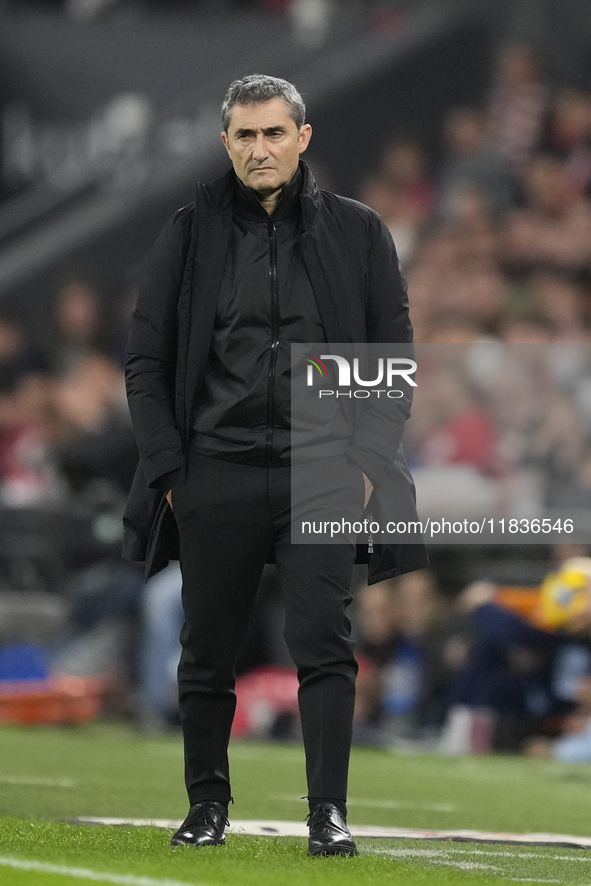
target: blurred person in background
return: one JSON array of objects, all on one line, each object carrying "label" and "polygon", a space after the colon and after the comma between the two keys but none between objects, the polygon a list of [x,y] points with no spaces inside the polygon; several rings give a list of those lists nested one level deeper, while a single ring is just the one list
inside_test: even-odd
[{"label": "blurred person in background", "polygon": [[45,343],[45,347],[51,370],[55,372],[68,371],[78,358],[90,351],[97,351],[110,354],[113,348],[111,339],[112,331],[104,311],[98,291],[89,278],[78,273],[68,274],[58,283],[51,308],[49,324],[49,335]]},{"label": "blurred person in background", "polygon": [[419,140],[410,136],[400,136],[395,138],[386,146],[376,172],[370,175],[361,186],[360,199],[379,213],[386,223],[397,245],[397,252],[401,262],[406,263],[411,257],[418,234],[433,208],[435,199],[435,186],[429,171],[426,151]]},{"label": "blurred person in background", "polygon": [[591,92],[580,88],[570,88],[559,93],[554,103],[549,130],[549,148],[563,161],[565,171],[580,193],[589,195],[591,183]]},{"label": "blurred person in background", "polygon": [[418,411],[430,416],[431,428],[423,439],[414,439],[413,431],[409,432],[409,449],[413,454],[413,460],[422,465],[464,464],[471,465],[484,472],[490,471],[493,462],[495,437],[493,427],[487,415],[479,406],[465,379],[456,370],[448,369],[424,379],[422,398],[428,398],[426,403],[419,402]]},{"label": "blurred person in background", "polygon": [[507,299],[507,291],[505,279],[494,262],[476,259],[462,264],[451,277],[449,286],[442,295],[439,304],[440,310],[462,315],[475,324],[489,336],[495,336]]},{"label": "blurred person in background", "polygon": [[450,112],[444,124],[444,157],[439,179],[438,214],[444,221],[455,215],[455,202],[469,188],[477,188],[483,195],[491,211],[497,215],[511,207],[513,196],[512,173],[508,162],[489,142],[484,112],[472,107],[459,107]]},{"label": "blurred person in background", "polygon": [[28,507],[54,504],[63,499],[64,489],[52,452],[52,447],[58,423],[53,410],[49,383],[45,377],[37,374],[25,375],[6,368],[0,371],[0,499],[6,507]]},{"label": "blurred person in background", "polygon": [[495,506],[499,494],[496,478],[496,437],[494,427],[486,411],[482,408],[459,367],[447,367],[420,377],[416,395],[416,408],[405,439],[406,450],[413,469],[420,512],[423,517],[444,514],[450,518],[466,517],[491,513]]},{"label": "blurred person in background", "polygon": [[589,328],[590,306],[589,291],[570,274],[550,269],[539,269],[528,278],[528,291],[533,312],[547,320],[553,330],[554,341],[576,342],[585,340]]},{"label": "blurred person in background", "polygon": [[47,380],[55,423],[50,449],[51,458],[61,481],[64,503],[70,509],[75,509],[85,530],[75,561],[60,586],[60,594],[68,603],[68,629],[52,651],[52,666],[61,673],[78,676],[101,676],[105,681],[107,714],[128,718],[140,714],[136,700],[136,689],[140,683],[143,639],[139,627],[144,584],[141,570],[135,565],[123,562],[118,555],[120,516],[138,461],[137,447],[126,404],[123,372],[110,358],[83,346],[79,351],[70,348],[63,369]]},{"label": "blurred person in background", "polygon": [[525,162],[538,145],[541,137],[549,98],[549,92],[539,55],[533,47],[522,43],[512,43],[502,48],[499,54],[486,114],[489,143],[504,156],[516,169]]},{"label": "blurred person in background", "polygon": [[179,563],[174,561],[147,582],[142,599],[142,634],[139,665],[139,721],[142,728],[149,732],[162,732],[178,719],[177,685],[176,674],[181,650],[179,636],[184,620],[181,597],[182,577]]},{"label": "blurred person in background", "polygon": [[448,207],[447,227],[461,245],[460,259],[467,263],[476,262],[489,263],[496,261],[499,229],[499,220],[492,208],[485,192],[474,183],[468,183],[456,191]]},{"label": "blurred person in background", "polygon": [[34,345],[27,334],[25,320],[6,304],[0,308],[0,371],[7,371],[17,376],[43,373],[47,368],[46,363],[39,348]]},{"label": "blurred person in background", "polygon": [[591,763],[591,675],[586,675],[579,680],[573,694],[573,701],[576,705],[575,709],[562,720],[559,736],[554,738],[538,735],[531,738],[525,743],[524,752],[527,756],[538,757],[552,757],[559,762],[568,763]]},{"label": "blurred person in background", "polygon": [[356,689],[354,731],[354,737],[357,742],[367,744],[380,743],[380,732],[383,714],[382,703],[383,690],[381,669],[391,653],[396,641],[397,619],[397,608],[391,582],[381,582],[361,588],[356,596],[354,618],[357,640],[357,657],[360,667]]},{"label": "blurred person in background", "polygon": [[447,712],[448,698],[454,675],[464,661],[467,650],[464,627],[455,617],[452,623],[447,616],[448,604],[438,590],[432,573],[422,570],[392,581],[364,587],[356,599],[355,620],[360,657],[361,689],[356,707],[356,741],[387,746],[426,743],[438,734]]},{"label": "blurred person in background", "polygon": [[472,638],[469,656],[452,692],[453,702],[441,740],[441,749],[449,753],[487,750],[493,747],[517,750],[525,737],[553,715],[566,713],[576,700],[576,687],[591,665],[591,558],[578,556],[565,559],[556,569],[548,574],[539,588],[499,587],[487,581],[476,582],[465,589],[456,601],[457,607],[471,618]]},{"label": "blurred person in background", "polygon": [[54,456],[73,493],[90,492],[92,485],[101,482],[109,485],[118,496],[127,496],[137,466],[138,452],[125,400],[125,389],[123,373],[109,358],[98,352],[84,351],[75,358],[71,353],[69,368],[55,379],[53,393],[56,411],[63,424],[61,435],[54,448]]},{"label": "blurred person in background", "polygon": [[526,271],[541,265],[577,272],[585,269],[591,259],[591,203],[580,192],[569,177],[563,163],[557,158],[547,153],[535,155],[523,166],[521,180],[523,203],[509,214],[503,227],[502,238],[502,257],[509,267],[517,271]]}]

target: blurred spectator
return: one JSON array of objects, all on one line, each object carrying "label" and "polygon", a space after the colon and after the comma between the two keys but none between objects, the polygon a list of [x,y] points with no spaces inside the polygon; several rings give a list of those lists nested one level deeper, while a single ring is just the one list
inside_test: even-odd
[{"label": "blurred spectator", "polygon": [[43,371],[46,367],[41,356],[28,339],[25,329],[24,321],[12,310],[7,306],[1,306],[0,311],[0,371],[7,371],[17,376]]},{"label": "blurred spectator", "polygon": [[64,423],[62,433],[54,448],[54,455],[61,471],[68,481],[72,492],[81,493],[98,480],[111,484],[114,490],[124,496],[128,491],[136,468],[138,454],[124,398],[124,383],[122,371],[107,358],[96,352],[87,352],[78,356],[75,361],[72,353],[70,368],[54,382],[54,399],[57,413]]},{"label": "blurred spectator", "polygon": [[538,154],[528,161],[523,168],[522,183],[524,200],[523,205],[512,212],[507,219],[503,232],[503,258],[511,268],[526,270],[534,268],[539,265],[568,269],[575,271],[585,269],[591,259],[591,206],[588,200],[581,195],[569,177],[562,162],[549,154]]},{"label": "blurred spectator", "polygon": [[560,641],[495,603],[496,587],[486,582],[478,582],[466,588],[457,601],[458,609],[470,613],[472,638],[464,667],[458,674],[451,695],[452,703],[441,739],[441,750],[451,754],[488,751],[493,747],[497,735],[503,734],[505,740],[515,747],[535,719],[547,715],[556,708],[557,701],[551,693],[551,667]]},{"label": "blurred spectator", "polygon": [[484,114],[476,108],[461,107],[453,110],[446,119],[444,130],[445,154],[440,174],[438,211],[441,218],[449,222],[457,217],[457,202],[463,200],[465,192],[477,189],[482,195],[491,211],[497,215],[510,207],[512,199],[512,176],[509,163],[489,142]]},{"label": "blurred spectator", "polygon": [[588,672],[591,661],[589,630],[591,623],[591,558],[573,557],[563,562],[556,572],[549,573],[539,588],[503,588],[482,580],[468,586],[457,599],[457,608],[470,615],[473,637],[465,666],[458,675],[452,694],[453,702],[441,740],[442,750],[452,754],[508,747],[513,750],[541,722],[548,722],[548,716],[567,712],[577,698],[576,694],[582,674]]},{"label": "blurred spectator", "polygon": [[0,499],[3,504],[13,507],[42,505],[57,501],[62,494],[62,486],[50,452],[50,447],[55,424],[51,408],[47,382],[42,376],[20,376],[5,369],[0,375]]},{"label": "blurred spectator", "polygon": [[69,617],[67,630],[52,650],[52,665],[55,670],[68,675],[83,676],[104,674],[117,679],[117,698],[123,698],[127,714],[131,703],[131,686],[137,676],[137,663],[139,611],[144,585],[141,569],[115,558],[105,557],[95,563],[73,572],[62,586],[59,592],[68,605]]},{"label": "blurred spectator", "polygon": [[528,756],[539,757],[551,756],[560,762],[567,763],[591,763],[591,676],[585,676],[578,683],[573,699],[577,706],[573,712],[563,719],[560,737],[553,739],[536,735],[525,744],[525,752]]},{"label": "blurred spectator", "polygon": [[409,450],[416,465],[464,464],[471,465],[484,472],[490,471],[493,465],[495,436],[492,424],[485,412],[479,408],[467,385],[455,371],[447,370],[429,378],[421,393],[417,392],[417,400],[427,398],[419,407],[430,416],[431,429],[419,439],[415,436],[414,425],[409,437]]},{"label": "blurred spectator", "polygon": [[476,260],[463,265],[451,276],[449,287],[444,290],[439,306],[442,311],[448,310],[462,315],[490,334],[494,334],[496,330],[507,300],[506,281],[495,264],[487,261]]},{"label": "blurred spectator", "polygon": [[568,89],[559,94],[554,104],[549,137],[551,147],[563,162],[566,173],[580,193],[587,193],[591,182],[591,93],[581,89]]},{"label": "blurred spectator", "polygon": [[539,57],[535,50],[528,45],[515,43],[504,48],[499,55],[492,89],[488,104],[487,121],[490,144],[515,166],[522,164],[537,146],[541,135],[548,99],[548,91]]},{"label": "blurred spectator", "polygon": [[52,370],[57,372],[68,371],[78,358],[89,350],[101,351],[108,354],[112,351],[112,338],[115,331],[111,329],[106,317],[97,291],[89,279],[76,273],[65,277],[58,285],[53,302],[50,323],[50,336],[46,342],[46,346]]},{"label": "blurred spectator", "polygon": [[139,677],[139,716],[142,727],[148,731],[158,732],[164,730],[177,718],[177,698],[178,692],[176,675],[181,649],[179,637],[184,619],[181,601],[182,578],[178,561],[173,561],[163,570],[148,581],[144,591],[142,603],[142,640],[140,646]]},{"label": "blurred spectator", "polygon": [[357,740],[368,743],[396,744],[401,741],[422,739],[440,726],[445,712],[447,670],[443,662],[445,643],[441,642],[441,626],[446,607],[430,573],[423,570],[392,581],[364,587],[358,595],[355,614],[360,662],[360,678],[356,708],[356,728]]},{"label": "blurred spectator", "polygon": [[416,408],[406,436],[408,457],[412,466],[417,492],[417,500],[422,517],[440,515],[468,518],[477,515],[489,514],[496,504],[498,492],[496,481],[490,476],[496,471],[495,458],[495,432],[491,420],[477,402],[466,382],[457,371],[449,368],[432,374],[419,385],[416,394]]},{"label": "blurred spectator", "polygon": [[554,339],[572,342],[585,340],[586,331],[589,315],[589,293],[572,276],[551,270],[539,270],[529,278],[529,288],[534,312],[546,320],[554,330]]},{"label": "blurred spectator", "polygon": [[434,183],[429,173],[426,153],[422,143],[410,136],[399,136],[391,141],[385,148],[377,171],[366,179],[362,186],[360,199],[374,208],[382,215],[394,239],[400,260],[404,263],[411,257],[418,233],[433,208],[435,195]]}]

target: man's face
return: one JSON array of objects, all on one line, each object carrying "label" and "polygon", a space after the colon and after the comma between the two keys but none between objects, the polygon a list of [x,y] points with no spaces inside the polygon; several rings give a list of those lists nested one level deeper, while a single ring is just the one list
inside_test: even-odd
[{"label": "man's face", "polygon": [[311,136],[311,127],[305,123],[299,130],[290,114],[289,108],[282,98],[276,97],[263,103],[232,106],[228,131],[222,133],[222,139],[227,150],[237,176],[245,185],[254,189],[262,197],[272,194],[283,187],[297,169],[300,154],[306,150]]}]

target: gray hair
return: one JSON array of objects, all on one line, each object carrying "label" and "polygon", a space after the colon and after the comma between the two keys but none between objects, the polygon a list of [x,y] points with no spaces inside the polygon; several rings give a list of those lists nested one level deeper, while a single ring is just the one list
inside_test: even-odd
[{"label": "gray hair", "polygon": [[289,109],[291,116],[299,130],[305,121],[305,104],[300,94],[294,85],[283,79],[261,74],[253,74],[231,82],[222,105],[222,119],[223,129],[227,132],[230,121],[231,108],[236,104],[243,105],[254,103],[263,103],[277,97],[283,99]]}]

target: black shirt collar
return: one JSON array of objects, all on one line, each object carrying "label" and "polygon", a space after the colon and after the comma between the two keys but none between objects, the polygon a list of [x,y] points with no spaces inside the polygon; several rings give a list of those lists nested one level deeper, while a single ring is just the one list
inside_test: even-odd
[{"label": "black shirt collar", "polygon": [[[290,180],[284,185],[278,202],[272,216],[275,222],[298,215],[300,211],[300,197],[303,179],[301,170],[299,166]],[[247,186],[236,176],[234,198],[234,205],[236,213],[242,218],[259,221],[267,221],[268,214],[262,205],[253,189]]]}]

